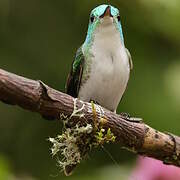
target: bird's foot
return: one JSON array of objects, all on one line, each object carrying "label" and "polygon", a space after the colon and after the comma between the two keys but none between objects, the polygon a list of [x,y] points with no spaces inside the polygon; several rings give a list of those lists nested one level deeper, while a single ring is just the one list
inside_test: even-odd
[{"label": "bird's foot", "polygon": [[143,121],[143,119],[141,118],[131,117],[131,115],[130,114],[125,112],[121,112],[120,115],[121,117],[122,115],[122,118],[126,120],[131,122],[135,122],[139,123]]},{"label": "bird's foot", "polygon": [[90,103],[94,103],[95,104],[100,105],[97,101],[90,99]]},{"label": "bird's foot", "polygon": [[125,112],[121,112],[120,114],[123,118],[127,119],[126,118],[128,119],[131,118],[130,114]]}]

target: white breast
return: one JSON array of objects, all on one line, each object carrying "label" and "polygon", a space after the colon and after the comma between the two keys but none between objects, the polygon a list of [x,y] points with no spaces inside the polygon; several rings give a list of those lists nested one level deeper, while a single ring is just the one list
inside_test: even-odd
[{"label": "white breast", "polygon": [[99,25],[99,26],[96,30],[93,44],[90,53],[94,56],[90,56],[92,59],[91,70],[89,78],[83,86],[81,86],[79,93],[79,98],[85,101],[93,100],[97,102],[104,107],[112,111],[116,111],[116,109],[119,103],[126,88],[128,82],[130,70],[129,66],[129,62],[124,45],[121,42],[120,35],[113,23],[108,21],[103,23]]}]

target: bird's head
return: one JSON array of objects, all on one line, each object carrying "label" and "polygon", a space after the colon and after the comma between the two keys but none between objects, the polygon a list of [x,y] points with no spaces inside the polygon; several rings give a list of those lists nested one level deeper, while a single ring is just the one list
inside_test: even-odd
[{"label": "bird's head", "polygon": [[101,25],[103,25],[104,28],[108,27],[113,26],[118,30],[121,38],[121,41],[124,42],[122,29],[121,25],[120,14],[118,9],[110,5],[103,4],[105,5],[101,5],[93,9],[90,14],[89,22],[88,31],[86,39],[86,41],[84,42],[89,43],[93,38],[94,32],[95,32],[97,28]]}]

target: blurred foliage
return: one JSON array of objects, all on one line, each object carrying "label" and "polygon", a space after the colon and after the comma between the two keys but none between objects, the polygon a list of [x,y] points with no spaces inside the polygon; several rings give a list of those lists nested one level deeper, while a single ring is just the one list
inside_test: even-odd
[{"label": "blurred foliage", "polygon": [[[63,91],[66,78],[77,48],[82,44],[85,38],[90,10],[96,6],[103,3],[109,3],[119,8],[121,14],[121,18],[124,34],[126,47],[130,50],[134,64],[134,69],[132,73],[127,91],[119,107],[118,112],[128,112],[135,116],[143,117],[145,122],[160,130],[167,131],[178,134],[180,131],[179,121],[180,113],[179,109],[180,101],[180,27],[179,19],[180,17],[180,1],[176,0],[133,0],[123,0],[119,1],[115,0],[104,1],[98,0],[85,1],[75,0],[58,1],[36,0],[27,1],[19,0],[0,0],[0,68],[34,79],[40,79],[51,86],[55,88]],[[1,116],[0,125],[0,179],[7,179],[8,173],[13,174],[21,179],[33,179],[29,177],[46,180],[53,179],[65,179],[56,167],[55,160],[50,157],[50,145],[46,140],[49,136],[53,137],[61,130],[61,126],[60,122],[55,122],[45,121],[37,114],[25,111],[17,107],[10,106],[0,103],[0,112]],[[88,159],[80,165],[74,175],[66,178],[70,180],[92,179],[105,180],[115,176],[111,179],[126,179],[130,171],[135,156],[128,152],[120,149],[118,145],[111,145],[106,148],[121,167],[116,167],[111,158],[101,149],[95,151],[90,154]],[[124,162],[128,164],[123,166]],[[107,176],[112,173],[111,177]],[[91,174],[90,178],[87,174]]]},{"label": "blurred foliage", "polygon": [[0,179],[8,179],[8,178],[10,174],[10,170],[8,162],[3,156],[0,156]]}]

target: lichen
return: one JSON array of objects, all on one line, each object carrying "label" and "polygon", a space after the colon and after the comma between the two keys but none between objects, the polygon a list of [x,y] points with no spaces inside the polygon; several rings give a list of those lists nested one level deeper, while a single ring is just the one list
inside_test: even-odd
[{"label": "lichen", "polygon": [[58,163],[63,170],[65,170],[65,167],[70,165],[74,165],[80,163],[81,159],[82,159],[83,151],[86,151],[86,149],[82,150],[80,150],[80,145],[83,144],[84,144],[84,137],[92,132],[92,126],[89,124],[85,125],[87,126],[79,127],[77,124],[76,126],[72,128],[68,128],[64,130],[62,134],[54,138],[49,138],[49,140],[53,145],[51,149],[51,152],[52,156],[58,155],[59,157]]},{"label": "lichen", "polygon": [[[67,116],[61,115],[60,117],[64,119],[64,127],[61,135],[58,135],[54,138],[49,138],[49,141],[53,144],[51,148],[51,152],[52,156],[56,156],[58,160],[58,164],[63,171],[64,169],[64,171],[66,175],[70,175],[75,166],[80,163],[93,147],[95,148],[96,147],[101,146],[105,143],[107,143],[114,142],[116,137],[114,135],[111,131],[111,129],[106,130],[102,127],[105,120],[104,118],[100,118],[99,124],[97,120],[97,119],[94,120],[93,124],[89,124],[85,122],[83,125],[79,123],[73,126],[69,127],[67,126],[69,121],[72,117],[73,116],[79,116],[79,118],[83,117],[84,116],[82,112],[82,111],[84,107],[83,105],[80,109],[77,109],[76,104],[76,98],[74,101],[74,110],[72,114],[69,119]],[[92,109],[94,117],[94,118],[97,118],[94,104],[92,104]]]}]

